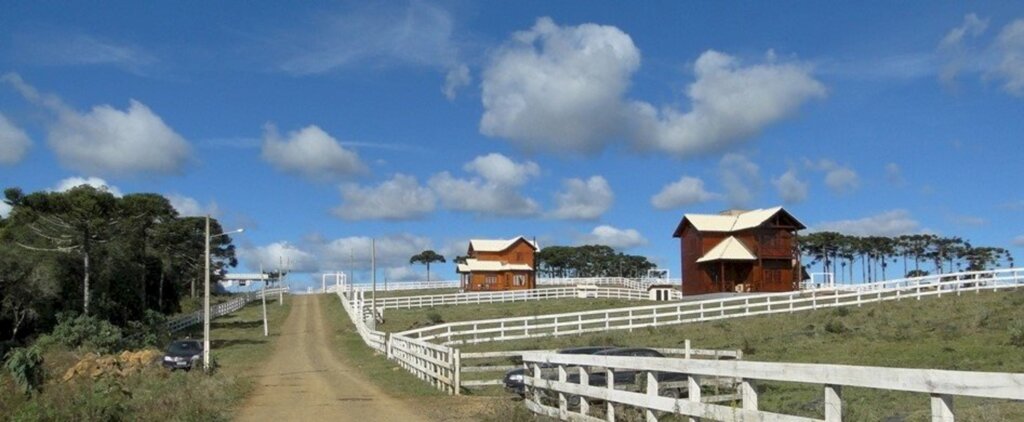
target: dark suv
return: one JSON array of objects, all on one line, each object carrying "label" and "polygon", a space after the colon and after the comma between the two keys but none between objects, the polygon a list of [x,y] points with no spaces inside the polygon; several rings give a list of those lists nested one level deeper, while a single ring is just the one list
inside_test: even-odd
[{"label": "dark suv", "polygon": [[[685,396],[688,391],[686,387],[688,379],[687,374],[668,372],[656,372],[655,377],[659,384],[659,395],[676,398]],[[661,358],[666,357],[656,350],[645,348],[616,348],[593,353],[596,355],[646,357],[656,357]],[[644,380],[637,380],[637,375],[641,375],[642,371],[628,370],[615,370],[613,379],[616,386],[636,386]],[[606,371],[593,371],[589,376],[589,384],[593,386],[607,386],[607,380]],[[579,383],[579,375],[569,377],[568,382]]]},{"label": "dark suv", "polygon": [[[503,379],[506,391],[512,392],[521,396],[525,396],[525,385],[523,380],[525,371],[522,367],[507,371]],[[594,354],[606,350],[614,349],[614,347],[608,346],[589,346],[585,347],[565,348],[556,352],[560,354]],[[552,365],[542,365],[542,368],[550,368]]]},{"label": "dark suv", "polygon": [[163,366],[173,370],[178,369],[190,370],[194,367],[196,363],[202,359],[203,351],[202,343],[197,340],[178,340],[171,343],[163,356],[162,361]]}]

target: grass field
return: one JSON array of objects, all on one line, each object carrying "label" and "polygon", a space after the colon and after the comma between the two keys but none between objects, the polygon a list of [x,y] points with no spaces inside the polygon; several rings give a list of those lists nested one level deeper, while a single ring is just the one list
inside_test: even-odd
[{"label": "grass field", "polygon": [[[219,368],[211,376],[198,371],[172,373],[161,367],[150,367],[141,372],[123,377],[106,376],[95,379],[86,378],[65,382],[59,381],[64,371],[77,360],[81,352],[61,350],[50,350],[45,354],[46,380],[41,392],[29,397],[14,391],[8,376],[0,376],[0,420],[30,421],[35,420],[72,420],[207,421],[230,420],[232,408],[239,404],[252,387],[252,381],[245,373],[258,365],[269,355],[279,327],[291,309],[287,295],[283,306],[267,301],[271,337],[263,337],[261,306],[256,302],[235,313],[217,319],[211,322],[212,355]],[[194,338],[202,338],[202,325],[189,329]],[[179,339],[190,333],[179,333]]]},{"label": "grass field", "polygon": [[[554,349],[571,346],[594,345],[681,347],[685,339],[690,339],[695,348],[742,349],[746,360],[843,364],[874,366],[1024,373],[1024,290],[1012,292],[990,292],[866,305],[861,308],[844,308],[755,317],[627,331],[611,331],[594,335],[554,337],[463,346],[462,352],[505,350]],[[921,394],[894,393],[855,388],[844,388],[844,400],[849,420],[919,421],[929,419],[928,396]],[[779,383],[759,384],[761,409],[805,416],[822,417],[823,395],[820,386]],[[960,420],[1024,420],[1024,403],[958,398],[955,403]]]},{"label": "grass field", "polygon": [[429,308],[385,310],[385,323],[378,326],[381,331],[396,332],[446,322],[462,321],[521,316],[532,316],[559,313],[635,306],[639,306],[651,303],[640,301],[633,301],[621,299],[588,299],[569,298],[565,299],[551,299],[502,303],[447,306]]}]

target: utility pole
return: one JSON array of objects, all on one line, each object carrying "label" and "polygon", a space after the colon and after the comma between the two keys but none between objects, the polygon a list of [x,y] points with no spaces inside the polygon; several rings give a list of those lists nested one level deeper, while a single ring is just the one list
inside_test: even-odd
[{"label": "utility pole", "polygon": [[372,282],[371,305],[371,318],[373,322],[373,329],[376,329],[376,315],[377,317],[376,308],[375,294],[376,292],[376,278],[375,255],[375,239],[371,239],[371,260]]},{"label": "utility pole", "polygon": [[268,279],[264,277],[262,262],[260,266],[261,281],[263,281],[262,295],[262,305],[264,328],[264,336],[267,337],[268,335],[268,324],[266,304],[266,287]]},{"label": "utility pole", "polygon": [[211,316],[210,311],[210,216],[207,215],[205,221],[205,245],[204,274],[205,280],[204,287],[204,332],[203,355],[203,363],[204,371],[210,371],[210,320]]}]

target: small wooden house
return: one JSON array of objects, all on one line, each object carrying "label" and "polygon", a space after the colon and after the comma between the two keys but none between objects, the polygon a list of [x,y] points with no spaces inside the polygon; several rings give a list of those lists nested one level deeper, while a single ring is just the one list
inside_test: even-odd
[{"label": "small wooden house", "polygon": [[457,264],[457,271],[460,275],[461,287],[463,291],[485,291],[518,290],[532,289],[536,287],[535,262],[535,254],[538,250],[536,244],[521,236],[508,240],[470,240],[466,262]]},{"label": "small wooden house", "polygon": [[800,265],[795,234],[806,227],[781,207],[748,211],[730,210],[717,215],[697,214],[685,214],[672,236],[681,239],[682,289],[684,295],[692,295],[719,292],[780,292],[797,290],[799,286]]}]

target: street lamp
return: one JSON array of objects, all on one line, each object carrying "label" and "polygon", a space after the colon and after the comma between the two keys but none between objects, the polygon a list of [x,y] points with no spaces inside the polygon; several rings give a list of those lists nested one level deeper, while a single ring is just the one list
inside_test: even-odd
[{"label": "street lamp", "polygon": [[210,272],[210,242],[212,238],[222,236],[243,232],[244,228],[211,236],[210,233],[210,216],[207,214],[205,222],[205,277],[204,310],[204,332],[203,355],[203,363],[204,371],[209,371],[210,367]]}]

